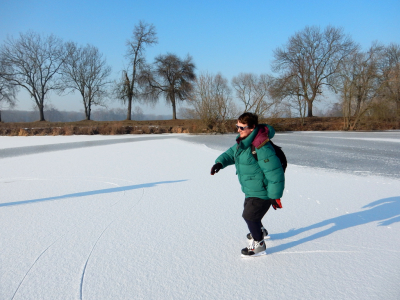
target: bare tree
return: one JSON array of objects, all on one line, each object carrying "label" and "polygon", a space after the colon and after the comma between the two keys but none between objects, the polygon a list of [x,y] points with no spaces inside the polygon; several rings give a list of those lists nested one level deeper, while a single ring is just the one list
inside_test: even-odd
[{"label": "bare tree", "polygon": [[377,44],[373,44],[367,52],[356,52],[346,59],[346,60],[342,67],[340,74],[340,92],[342,99],[344,123],[344,129],[351,130],[355,129],[362,116],[367,113],[374,103],[381,100],[379,96],[383,87],[382,74],[379,69],[382,59],[383,47]]},{"label": "bare tree", "polygon": [[[205,74],[201,74],[195,81],[193,90],[190,99],[191,104],[194,108],[194,115],[203,121],[207,127],[211,129],[215,126],[219,127],[222,132],[226,128],[226,124],[229,119],[235,118],[238,114],[238,109],[233,101],[231,91],[228,85],[228,81],[220,74],[215,75]],[[187,111],[188,114],[191,111]]]},{"label": "bare tree", "polygon": [[277,103],[269,96],[269,88],[272,80],[271,76],[263,74],[259,76],[251,73],[242,73],[232,79],[232,85],[236,92],[237,97],[244,105],[244,111],[251,111],[258,115],[263,116]]},{"label": "bare tree", "polygon": [[8,106],[8,108],[12,108],[15,106],[16,102],[16,95],[18,88],[18,86],[13,85],[10,80],[7,79],[10,75],[7,76],[7,74],[12,74],[12,71],[10,66],[6,64],[4,60],[0,56],[0,122],[2,121],[1,117],[1,113],[4,105]]},{"label": "bare tree", "polygon": [[322,94],[324,86],[335,90],[335,80],[339,71],[340,66],[347,57],[356,51],[358,47],[349,36],[344,35],[343,30],[329,26],[322,32],[319,27],[306,27],[305,29],[294,34],[283,48],[277,48],[274,52],[274,61],[272,65],[275,72],[281,72],[281,78],[288,76],[295,76],[300,84],[301,90],[300,94],[308,104],[308,118],[313,116],[312,110],[314,101],[318,95]]},{"label": "bare tree", "polygon": [[70,42],[65,46],[68,50],[68,55],[62,67],[62,82],[60,86],[62,91],[67,90],[77,91],[81,94],[85,112],[86,120],[91,120],[91,114],[92,106],[97,105],[104,106],[104,99],[107,94],[107,86],[111,83],[108,79],[111,72],[111,67],[106,65],[106,61],[103,56],[99,51],[98,48],[90,45],[84,47],[80,47],[75,43]]},{"label": "bare tree", "polygon": [[305,120],[307,103],[304,98],[302,92],[301,83],[298,77],[294,76],[287,75],[271,80],[269,91],[272,98],[279,102],[284,100],[283,105],[287,107],[291,111],[293,107],[297,111],[303,125]]},{"label": "bare tree", "polygon": [[124,103],[128,102],[127,120],[131,120],[132,108],[132,102],[140,97],[139,87],[138,85],[140,70],[145,65],[145,57],[144,55],[146,46],[151,46],[158,43],[155,27],[151,24],[148,24],[141,21],[134,27],[132,38],[126,42],[128,49],[126,55],[125,55],[128,60],[128,64],[127,68],[123,70],[121,79],[116,83],[115,90],[118,99],[122,100]]},{"label": "bare tree", "polygon": [[388,98],[395,103],[397,116],[400,116],[400,45],[392,43],[384,49],[383,60],[381,67],[381,69],[385,87],[383,91],[382,97]]},{"label": "bare tree", "polygon": [[51,90],[58,89],[57,83],[58,75],[66,57],[66,53],[61,40],[53,35],[46,36],[42,36],[36,33],[30,31],[25,34],[21,33],[18,39],[8,38],[7,39],[1,49],[1,55],[7,65],[11,66],[11,72],[4,75],[4,78],[11,84],[15,86],[19,86],[26,89],[38,108],[40,115],[40,121],[45,121],[44,114],[44,106],[45,100]]},{"label": "bare tree", "polygon": [[180,100],[182,101],[188,99],[193,88],[192,82],[194,81],[196,77],[194,71],[195,65],[192,61],[192,57],[188,55],[184,60],[173,54],[167,53],[169,54],[157,56],[153,65],[148,67],[142,72],[141,83],[147,85],[145,92],[142,98],[151,102],[157,102],[160,96],[164,96],[167,102],[171,103],[173,111],[173,119],[176,119],[176,100]]}]

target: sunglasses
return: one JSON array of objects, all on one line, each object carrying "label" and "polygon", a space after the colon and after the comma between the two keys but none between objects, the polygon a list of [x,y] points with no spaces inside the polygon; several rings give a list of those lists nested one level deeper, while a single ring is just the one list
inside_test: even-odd
[{"label": "sunglasses", "polygon": [[242,131],[246,128],[248,128],[248,126],[239,126],[236,124],[237,129],[240,129]]}]

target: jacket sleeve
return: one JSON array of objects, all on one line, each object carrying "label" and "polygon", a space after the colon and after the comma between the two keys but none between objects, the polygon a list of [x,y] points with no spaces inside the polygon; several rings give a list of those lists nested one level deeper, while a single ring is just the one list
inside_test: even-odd
[{"label": "jacket sleeve", "polygon": [[280,199],[283,194],[285,181],[284,172],[281,163],[270,143],[268,143],[257,151],[258,163],[264,174],[267,187],[267,196],[271,199]]},{"label": "jacket sleeve", "polygon": [[221,163],[223,167],[224,168],[235,163],[234,156],[234,150],[233,150],[236,145],[234,145],[218,157],[215,161],[215,163]]}]

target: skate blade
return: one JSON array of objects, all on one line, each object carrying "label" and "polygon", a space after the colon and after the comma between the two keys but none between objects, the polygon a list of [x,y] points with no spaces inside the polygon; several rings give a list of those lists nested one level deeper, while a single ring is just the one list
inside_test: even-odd
[{"label": "skate blade", "polygon": [[266,250],[263,251],[253,255],[245,255],[241,254],[241,257],[244,258],[250,258],[263,256],[267,254]]}]

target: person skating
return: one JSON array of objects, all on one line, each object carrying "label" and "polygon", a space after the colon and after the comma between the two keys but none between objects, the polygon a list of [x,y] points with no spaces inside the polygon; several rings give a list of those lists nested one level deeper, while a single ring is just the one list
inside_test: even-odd
[{"label": "person skating", "polygon": [[236,139],[236,144],[230,148],[216,159],[211,171],[211,176],[230,165],[235,164],[238,177],[242,190],[245,195],[244,208],[242,216],[246,222],[250,232],[247,236],[249,243],[248,247],[242,249],[242,257],[251,257],[265,254],[266,247],[264,239],[268,234],[261,221],[264,216],[272,205],[274,209],[282,207],[280,199],[283,193],[285,180],[282,165],[274,150],[273,146],[269,142],[276,132],[272,126],[265,124],[258,124],[258,115],[247,112],[239,116],[236,127],[237,126],[239,134]]}]

